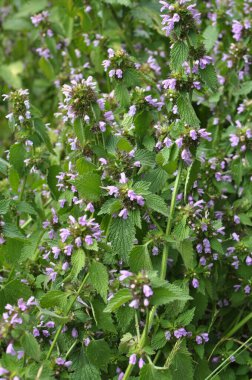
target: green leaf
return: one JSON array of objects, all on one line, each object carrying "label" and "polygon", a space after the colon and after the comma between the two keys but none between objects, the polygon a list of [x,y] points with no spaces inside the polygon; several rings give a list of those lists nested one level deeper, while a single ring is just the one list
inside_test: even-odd
[{"label": "green leaf", "polygon": [[95,171],[97,169],[95,165],[91,162],[87,160],[83,157],[80,157],[76,162],[76,166],[77,170],[80,175]]},{"label": "green leaf", "polygon": [[132,294],[130,290],[125,288],[120,290],[115,294],[113,298],[109,300],[108,304],[104,310],[105,313],[112,312],[114,311],[124,304],[128,302],[132,299]]},{"label": "green leaf", "polygon": [[10,222],[5,222],[4,226],[2,228],[4,236],[7,237],[15,239],[26,240],[26,236],[25,236],[20,228],[15,224],[9,223]]},{"label": "green leaf", "polygon": [[123,308],[119,308],[116,313],[116,317],[118,324],[119,328],[123,331],[121,332],[126,332],[132,321],[134,317],[135,313],[134,309],[125,305]]},{"label": "green leaf", "polygon": [[43,57],[41,57],[39,61],[39,66],[42,72],[49,81],[51,81],[55,79],[55,74],[54,69],[51,63],[48,59],[46,59]]},{"label": "green leaf", "polygon": [[37,213],[35,209],[28,203],[24,201],[22,201],[17,203],[16,208],[19,213],[26,213],[32,215],[36,215]]},{"label": "green leaf", "polygon": [[4,81],[6,83],[10,86],[16,89],[22,87],[22,83],[21,79],[19,75],[22,73],[23,69],[23,64],[21,61],[17,61],[12,63],[8,65],[1,65],[0,68],[0,76]]},{"label": "green leaf", "polygon": [[165,337],[165,335],[164,331],[160,331],[155,335],[154,335],[151,341],[151,347],[155,350],[161,349],[162,348],[166,345],[167,341]]},{"label": "green leaf", "polygon": [[24,348],[25,354],[29,357],[30,357],[36,361],[39,361],[41,356],[40,346],[39,345],[37,341],[31,333],[25,332],[21,339],[21,343],[23,348]]},{"label": "green leaf", "polygon": [[151,364],[147,364],[143,366],[140,371],[140,379],[138,380],[173,380],[173,378],[172,378],[169,370],[167,369],[165,369],[155,368],[155,366]]},{"label": "green leaf", "polygon": [[67,300],[70,294],[59,290],[51,290],[42,296],[40,300],[40,306],[43,308],[49,308],[57,306],[61,307],[63,309],[67,304]]},{"label": "green leaf", "polygon": [[252,81],[247,81],[243,83],[242,83],[239,90],[237,92],[238,95],[248,95],[252,90]]},{"label": "green leaf", "polygon": [[181,314],[180,314],[176,320],[176,326],[186,326],[190,324],[193,319],[195,312],[195,308],[191,308],[193,309],[188,310]]},{"label": "green leaf", "polygon": [[93,311],[94,309],[95,320],[97,323],[98,328],[103,330],[103,331],[115,333],[116,331],[111,315],[108,313],[104,313],[104,310],[106,305],[99,300],[97,299],[96,299],[92,301]]},{"label": "green leaf", "polygon": [[46,146],[49,151],[49,152],[54,153],[51,142],[49,137],[48,132],[44,124],[41,120],[37,119],[34,120],[34,125],[35,131],[39,137]]},{"label": "green leaf", "polygon": [[18,173],[21,177],[24,171],[25,165],[24,161],[26,157],[26,151],[24,147],[21,143],[17,143],[13,145],[12,145],[10,149],[10,156],[9,161],[10,163]]},{"label": "green leaf", "polygon": [[204,43],[206,51],[210,51],[213,48],[218,37],[219,32],[216,26],[210,25],[208,25],[204,31],[203,33]]},{"label": "green leaf", "polygon": [[116,212],[117,212],[122,209],[123,205],[121,200],[120,199],[116,199],[110,198],[112,199],[108,199],[101,207],[99,211],[98,215],[107,214],[112,214]]},{"label": "green leaf", "polygon": [[188,124],[194,127],[199,127],[200,123],[198,118],[190,101],[188,95],[181,94],[178,98],[177,101],[177,103],[179,114],[182,120],[183,121]]},{"label": "green leaf", "polygon": [[103,298],[104,302],[107,302],[107,298],[108,282],[109,279],[106,267],[101,263],[99,262],[93,262],[90,267],[89,270],[89,281],[90,281],[92,285],[101,296]]},{"label": "green leaf", "polygon": [[73,253],[71,257],[71,262],[72,266],[71,273],[71,277],[76,278],[77,278],[78,275],[84,267],[85,265],[85,252],[82,250],[84,249],[79,249]]},{"label": "green leaf", "polygon": [[137,150],[134,157],[135,161],[140,161],[141,165],[143,166],[147,166],[154,167],[155,165],[155,153],[150,151],[146,149],[140,149],[138,150]]},{"label": "green leaf", "polygon": [[58,183],[58,181],[56,177],[61,171],[61,169],[59,165],[53,165],[49,167],[47,177],[47,182],[50,189],[52,195],[54,199],[58,199],[60,195],[60,191],[59,191],[57,186],[56,186]]},{"label": "green leaf", "polygon": [[187,44],[184,41],[178,40],[173,45],[171,49],[171,63],[172,67],[176,70],[178,70],[187,59],[189,52],[189,48]]},{"label": "green leaf", "polygon": [[34,14],[39,12],[43,10],[47,7],[47,0],[41,0],[38,2],[35,0],[31,0],[24,3],[19,10],[17,14],[18,17],[26,17],[30,15],[34,15]]},{"label": "green leaf", "polygon": [[74,130],[76,137],[77,137],[80,144],[83,148],[85,145],[86,139],[85,135],[85,131],[83,123],[84,122],[80,119],[78,118],[74,120]]},{"label": "green leaf", "polygon": [[165,170],[159,167],[160,168],[155,169],[151,171],[144,177],[145,181],[149,182],[151,183],[150,187],[150,191],[151,191],[154,193],[158,192],[162,190],[163,190],[167,180],[169,177]]},{"label": "green leaf", "polygon": [[102,339],[100,340],[94,340],[88,345],[87,350],[87,356],[90,362],[91,363],[96,367],[103,370],[103,371],[107,372],[107,368],[110,361],[111,353],[111,351],[109,345]]},{"label": "green leaf", "polygon": [[194,183],[198,176],[201,165],[200,161],[196,160],[194,160],[192,164],[190,166],[187,171],[187,175],[185,183],[184,198],[185,203],[188,195]]},{"label": "green leaf", "polygon": [[133,218],[128,217],[126,220],[119,218],[113,218],[109,230],[109,239],[111,242],[113,251],[120,257],[126,261],[128,260],[128,256],[133,246],[133,242],[135,237],[135,231],[134,222]]},{"label": "green leaf", "polygon": [[192,241],[191,241],[187,239],[182,241],[177,244],[177,248],[181,255],[184,262],[186,268],[189,269],[194,269],[196,263],[194,251]]},{"label": "green leaf", "polygon": [[150,194],[146,196],[145,195],[146,206],[151,209],[165,216],[167,216],[169,215],[168,208],[163,198],[158,195],[154,194]]},{"label": "green leaf", "polygon": [[208,65],[204,68],[206,69],[199,69],[199,74],[201,78],[210,89],[215,90],[218,88],[218,81],[215,69],[213,65],[211,64]]},{"label": "green leaf", "polygon": [[193,380],[193,364],[192,360],[191,355],[189,352],[186,347],[182,347],[176,354],[173,359],[171,366],[172,378],[172,380],[179,380],[184,379],[189,380]]},{"label": "green leaf", "polygon": [[4,200],[0,200],[0,215],[3,215],[7,213],[9,209],[10,201],[9,199],[2,199]]},{"label": "green leaf", "polygon": [[188,295],[188,292],[173,284],[169,284],[165,287],[163,287],[155,289],[154,294],[151,299],[152,304],[157,306],[170,303],[174,301],[186,301],[191,299],[193,298]]},{"label": "green leaf", "polygon": [[117,149],[121,151],[129,152],[134,149],[132,145],[129,141],[129,140],[123,137],[119,139],[117,145]]},{"label": "green leaf", "polygon": [[13,305],[16,304],[16,303],[19,298],[24,298],[22,299],[27,300],[32,294],[30,288],[26,285],[22,283],[18,279],[14,279],[6,284],[0,291],[0,312],[2,312],[3,311],[6,304],[9,303]]},{"label": "green leaf", "polygon": [[130,99],[129,92],[126,86],[122,83],[118,83],[115,88],[115,96],[117,100],[120,104],[122,107],[126,107],[129,105]]},{"label": "green leaf", "polygon": [[147,246],[148,245],[138,245],[140,246],[135,246],[132,250],[130,254],[129,260],[129,264],[130,268],[133,272],[137,273],[142,270],[152,270],[152,264]]},{"label": "green leaf", "polygon": [[73,356],[73,364],[71,368],[71,370],[75,371],[71,373],[69,378],[73,380],[101,380],[100,371],[91,363],[90,362],[83,348],[78,352],[78,353]]},{"label": "green leaf", "polygon": [[101,193],[101,179],[99,175],[95,173],[87,173],[85,174],[80,176],[75,180],[75,184],[81,198],[82,198],[87,201],[95,201],[99,200]]},{"label": "green leaf", "polygon": [[26,241],[20,253],[20,256],[19,261],[22,262],[28,259],[31,260],[33,260],[35,256],[40,242],[41,242],[42,236],[45,232],[42,228],[42,233],[41,231],[37,231],[30,235],[29,239]]},{"label": "green leaf", "polygon": [[8,177],[10,185],[13,191],[13,192],[18,193],[18,191],[20,183],[20,178],[18,172],[13,168],[15,167],[10,167],[8,173],[9,174]]}]

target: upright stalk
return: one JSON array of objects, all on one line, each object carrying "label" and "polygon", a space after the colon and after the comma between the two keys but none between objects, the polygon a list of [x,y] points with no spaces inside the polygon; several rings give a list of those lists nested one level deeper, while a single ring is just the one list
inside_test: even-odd
[{"label": "upright stalk", "polygon": [[[69,312],[70,312],[73,305],[80,293],[89,275],[89,273],[87,273],[82,282],[77,292],[69,304],[67,309],[66,312],[65,316],[68,316]],[[62,322],[59,327],[54,337],[54,339],[51,345],[46,358],[47,360],[49,359],[56,344],[59,336],[65,323],[66,322]]]},{"label": "upright stalk", "polygon": [[[173,188],[171,203],[169,217],[167,223],[167,225],[165,235],[166,238],[170,235],[172,227],[173,218],[175,209],[176,200],[179,186],[182,169],[182,161],[180,158],[177,175],[175,182],[174,189]],[[168,248],[166,243],[164,246],[162,258],[161,269],[161,273],[160,275],[161,279],[165,279],[167,270],[168,249]]]},{"label": "upright stalk", "polygon": [[[181,175],[183,163],[181,159],[180,159],[178,167],[177,177],[176,178],[175,183],[172,194],[170,209],[170,211],[165,234],[165,238],[169,236],[171,232],[173,219],[175,210],[176,201]],[[153,306],[149,314],[148,312],[147,314],[145,327],[141,335],[139,346],[140,351],[144,346],[148,337],[148,334],[151,328],[156,311],[157,307]],[[160,277],[165,280],[167,268],[168,250],[166,243],[163,250],[163,255],[162,257]],[[135,365],[129,364],[124,375],[123,380],[127,380],[130,376],[134,366]]]}]

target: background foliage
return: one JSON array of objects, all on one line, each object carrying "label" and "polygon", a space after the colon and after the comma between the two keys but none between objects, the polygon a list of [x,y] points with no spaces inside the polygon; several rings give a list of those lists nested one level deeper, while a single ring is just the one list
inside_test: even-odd
[{"label": "background foliage", "polygon": [[1,82],[0,175],[0,310],[2,317],[0,324],[0,375],[2,379],[93,379],[173,379],[249,380],[251,376],[251,332],[252,198],[251,43],[251,20],[252,4],[250,0],[173,1],[137,0],[55,0],[5,1],[0,2],[0,78]]}]

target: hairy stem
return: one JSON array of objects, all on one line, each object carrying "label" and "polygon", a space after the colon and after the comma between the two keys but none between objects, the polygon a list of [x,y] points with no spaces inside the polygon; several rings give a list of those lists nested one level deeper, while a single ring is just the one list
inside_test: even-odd
[{"label": "hairy stem", "polygon": [[[173,218],[175,210],[176,199],[179,187],[180,180],[182,169],[183,162],[180,159],[179,163],[177,175],[175,182],[174,188],[173,189],[171,202],[170,211],[165,234],[165,238],[169,236],[171,232]],[[147,314],[145,327],[142,333],[140,340],[139,348],[142,349],[144,346],[148,337],[148,334],[151,328],[156,311],[157,307],[153,306],[149,314]],[[160,277],[164,280],[166,276],[167,266],[168,251],[166,243],[163,252],[161,267],[161,272]],[[134,366],[129,364],[122,380],[127,380],[131,373]]]},{"label": "hairy stem", "polygon": [[[87,273],[82,282],[77,292],[73,298],[70,302],[65,315],[67,317],[72,307],[80,293],[87,280],[89,273]],[[59,327],[55,335],[52,343],[49,350],[46,358],[47,360],[49,359],[56,344],[65,322],[62,322]]]}]

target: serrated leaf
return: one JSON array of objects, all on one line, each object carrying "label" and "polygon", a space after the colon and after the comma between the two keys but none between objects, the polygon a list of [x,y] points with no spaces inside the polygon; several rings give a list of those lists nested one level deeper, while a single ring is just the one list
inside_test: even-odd
[{"label": "serrated leaf", "polygon": [[184,197],[185,203],[190,190],[198,176],[201,165],[200,161],[196,160],[194,160],[192,164],[190,166],[187,171],[187,175],[185,183]]},{"label": "serrated leaf", "polygon": [[84,174],[88,172],[92,172],[96,170],[97,169],[95,165],[91,162],[87,160],[83,157],[80,157],[76,162],[76,166],[77,170],[80,175]]},{"label": "serrated leaf", "polygon": [[213,65],[212,64],[208,64],[204,69],[199,69],[199,74],[202,80],[205,82],[208,87],[214,91],[215,90],[218,88],[218,81],[215,69]]},{"label": "serrated leaf", "polygon": [[146,196],[145,195],[146,206],[154,211],[155,211],[165,216],[167,216],[169,215],[168,208],[163,198],[156,194],[150,194]]},{"label": "serrated leaf", "polygon": [[183,41],[179,40],[173,44],[171,51],[171,64],[175,70],[178,70],[182,65],[185,60],[186,62],[189,52],[189,48],[187,44]]},{"label": "serrated leaf", "polygon": [[132,299],[132,294],[130,290],[125,288],[120,290],[115,294],[113,298],[109,300],[108,304],[104,310],[105,313],[112,312],[114,311],[124,304],[128,302]]},{"label": "serrated leaf", "polygon": [[93,262],[90,267],[89,270],[89,279],[92,285],[101,296],[105,303],[107,300],[108,280],[109,280],[107,270],[105,266],[102,263],[98,262]]},{"label": "serrated leaf", "polygon": [[0,214],[3,215],[7,213],[9,209],[10,201],[9,199],[2,199],[4,200],[0,200]]},{"label": "serrated leaf", "polygon": [[115,88],[115,96],[117,100],[122,107],[126,107],[129,105],[130,99],[129,92],[126,86],[122,83],[118,83]]},{"label": "serrated leaf", "polygon": [[186,311],[178,316],[176,320],[176,325],[179,326],[186,326],[190,324],[193,319],[195,312],[195,308],[193,308],[191,309]]},{"label": "serrated leaf", "polygon": [[24,162],[26,155],[26,151],[24,147],[21,143],[17,143],[13,145],[12,145],[10,149],[10,156],[9,161],[12,166],[13,164],[14,169],[17,171],[20,176],[22,176],[23,173],[25,168],[25,164]]},{"label": "serrated leaf", "polygon": [[140,371],[140,379],[138,380],[173,380],[173,378],[172,378],[169,370],[167,369],[165,369],[155,368],[155,366],[151,364],[147,364],[143,366]]},{"label": "serrated leaf", "polygon": [[104,310],[106,305],[99,300],[97,299],[96,299],[92,301],[92,304],[95,316],[95,320],[97,323],[98,328],[103,330],[103,331],[115,333],[116,331],[111,315],[108,313],[104,313]]},{"label": "serrated leaf", "polygon": [[0,313],[3,311],[6,304],[9,303],[13,305],[16,303],[19,298],[24,298],[22,299],[27,300],[32,294],[30,288],[26,285],[22,283],[18,279],[14,279],[6,284],[0,291]]},{"label": "serrated leaf", "polygon": [[131,270],[136,273],[142,270],[152,270],[152,264],[149,253],[148,248],[146,245],[138,245],[140,246],[135,246],[132,250],[129,257],[129,265]]},{"label": "serrated leaf", "polygon": [[99,200],[101,192],[101,178],[98,174],[94,173],[86,173],[86,174],[79,176],[75,181],[75,185],[79,193],[80,197],[87,201],[95,201]]},{"label": "serrated leaf", "polygon": [[188,95],[183,95],[185,94],[181,95],[180,95],[177,100],[177,103],[179,114],[182,120],[183,121],[188,124],[195,127],[198,127],[200,124],[199,120],[189,99]]},{"label": "serrated leaf", "polygon": [[71,273],[71,277],[76,278],[77,278],[78,275],[84,267],[85,265],[85,252],[81,249],[79,249],[73,253],[71,257],[71,262],[72,266]]},{"label": "serrated leaf", "polygon": [[40,346],[39,345],[37,341],[31,333],[25,332],[21,339],[21,343],[26,355],[31,358],[35,360],[35,361],[39,361],[41,356]]},{"label": "serrated leaf", "polygon": [[37,231],[33,233],[25,243],[20,253],[19,261],[22,262],[28,259],[31,260],[33,260],[36,254],[39,244],[40,243],[44,233],[46,232],[42,230],[42,233],[41,231]]},{"label": "serrated leaf", "polygon": [[60,195],[60,192],[57,186],[56,185],[58,184],[58,180],[56,177],[61,171],[61,169],[59,165],[53,165],[49,167],[47,177],[47,182],[50,189],[52,195],[54,199],[58,199]]},{"label": "serrated leaf", "polygon": [[203,33],[204,43],[206,50],[206,51],[210,51],[213,48],[218,37],[219,32],[216,26],[212,25],[208,25],[204,31]]},{"label": "serrated leaf", "polygon": [[70,369],[74,371],[70,374],[70,379],[75,380],[101,380],[100,371],[91,363],[90,362],[85,353],[83,347],[80,351],[73,356],[73,364]]},{"label": "serrated leaf", "polygon": [[151,298],[151,302],[152,304],[157,306],[170,303],[174,301],[186,301],[191,299],[193,298],[188,295],[188,292],[173,284],[168,284],[167,286],[160,288],[155,289],[154,294]]},{"label": "serrated leaf", "polygon": [[54,69],[51,63],[48,59],[46,59],[43,57],[41,57],[39,61],[39,66],[42,72],[49,81],[51,81],[55,79],[55,74]]},{"label": "serrated leaf", "polygon": [[181,255],[184,262],[186,268],[189,269],[194,269],[194,268],[196,264],[195,255],[193,247],[192,241],[191,241],[187,239],[182,241],[177,244],[177,248]]},{"label": "serrated leaf", "polygon": [[116,317],[118,324],[118,325],[123,332],[126,332],[128,328],[134,317],[134,315],[135,313],[133,308],[126,306],[123,307],[118,309],[116,313]]},{"label": "serrated leaf", "polygon": [[141,165],[146,166],[154,167],[155,165],[155,153],[150,151],[146,149],[141,149],[137,150],[134,157],[135,161],[140,161]]},{"label": "serrated leaf", "polygon": [[119,218],[114,218],[111,223],[109,230],[109,239],[111,242],[113,251],[120,257],[126,261],[128,260],[128,255],[131,250],[133,246],[133,242],[135,237],[135,231],[134,222],[133,218],[128,217],[126,220]]},{"label": "serrated leaf", "polygon": [[154,335],[151,341],[151,347],[155,350],[157,350],[163,348],[167,342],[164,331],[160,331],[155,335]]},{"label": "serrated leaf", "polygon": [[36,134],[38,135],[40,139],[46,146],[50,153],[51,151],[52,155],[54,153],[51,142],[49,136],[48,132],[44,124],[41,120],[37,119],[35,119],[34,122],[34,126]]},{"label": "serrated leaf", "polygon": [[24,201],[20,201],[22,202],[18,202],[16,206],[17,211],[21,213],[26,213],[32,215],[36,215],[37,213],[35,209],[28,203]]},{"label": "serrated leaf", "polygon": [[171,365],[170,369],[172,373],[172,380],[180,380],[182,379],[193,380],[193,364],[191,356],[189,352],[186,347],[182,347],[175,355]]},{"label": "serrated leaf", "polygon": [[247,81],[243,83],[242,83],[238,91],[237,92],[238,95],[248,95],[252,90],[252,81]]},{"label": "serrated leaf", "polygon": [[103,371],[107,372],[107,368],[110,361],[111,351],[109,345],[102,339],[100,340],[95,340],[90,343],[87,348],[87,356],[90,362],[91,363],[96,367],[103,370]]},{"label": "serrated leaf", "polygon": [[23,234],[22,230],[18,228],[16,224],[13,224],[9,222],[5,222],[4,226],[2,227],[3,233],[5,237],[14,238],[12,239],[26,240],[26,236]]},{"label": "serrated leaf", "polygon": [[121,210],[123,205],[121,200],[119,199],[115,199],[111,198],[113,199],[108,199],[101,207],[99,211],[98,215],[107,214],[112,214],[120,210]]},{"label": "serrated leaf", "polygon": [[164,187],[169,176],[168,175],[165,170],[162,169],[162,168],[158,168],[148,172],[144,178],[146,181],[151,183],[150,187],[150,191],[151,191],[154,193],[158,192],[164,189]]},{"label": "serrated leaf", "polygon": [[40,300],[40,306],[43,308],[49,308],[57,306],[61,307],[63,309],[65,304],[67,304],[67,300],[70,294],[59,290],[51,290],[42,296]]}]

